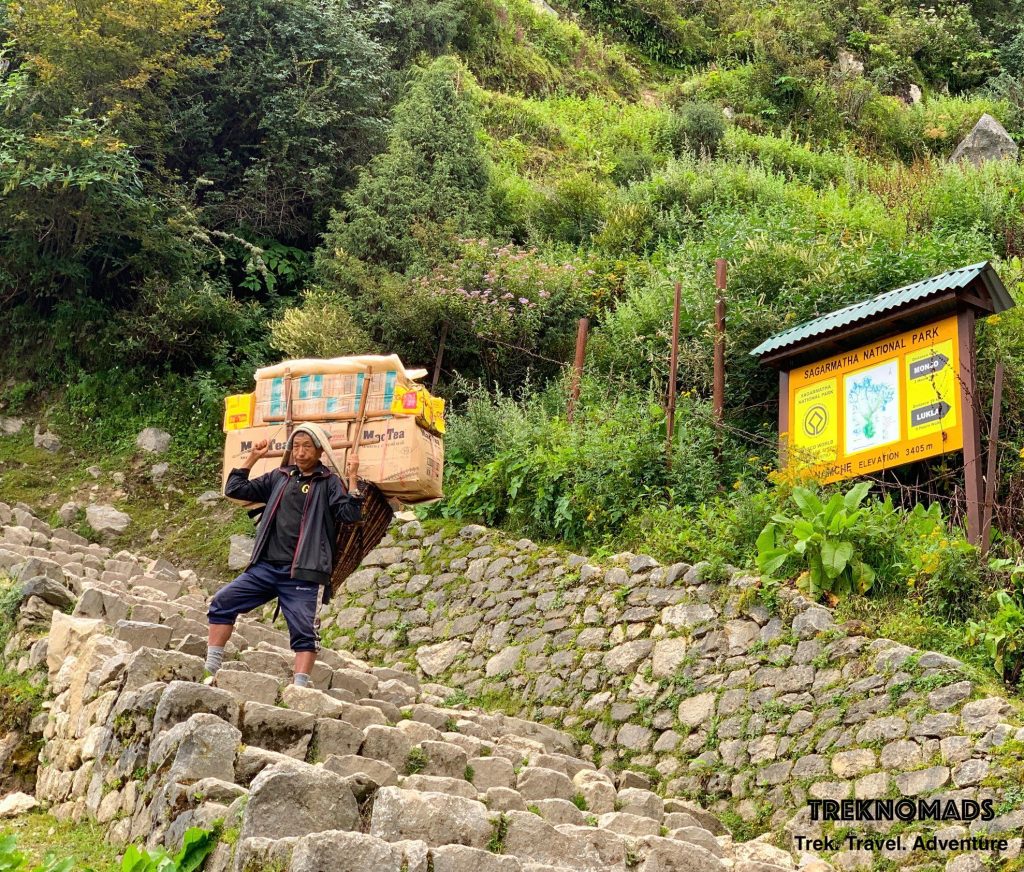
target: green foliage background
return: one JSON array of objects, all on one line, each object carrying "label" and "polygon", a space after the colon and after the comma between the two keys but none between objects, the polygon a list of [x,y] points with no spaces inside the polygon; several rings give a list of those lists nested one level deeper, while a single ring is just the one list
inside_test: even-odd
[{"label": "green foliage background", "polygon": [[[92,0],[10,0],[0,10],[0,325],[1,412],[30,414],[57,428],[72,446],[129,452],[140,426],[161,424],[175,432],[174,467],[184,476],[208,482],[219,465],[221,397],[249,387],[253,369],[286,355],[395,351],[413,365],[431,366],[443,329],[447,347],[440,388],[451,404],[446,502],[433,510],[595,550],[629,547],[667,557],[750,565],[760,531],[787,499],[786,484],[767,481],[775,462],[775,380],[747,352],[769,334],[853,301],[958,266],[990,259],[1015,297],[1024,279],[1024,171],[1018,162],[954,165],[947,158],[983,112],[991,113],[1019,141],[1024,133],[1024,28],[1021,2],[923,5],[895,0],[685,4],[676,0],[556,0],[552,12],[526,0]],[[1008,363],[997,547],[1015,561],[1024,503],[1024,334],[1017,310],[987,321],[979,334],[983,407],[996,358]],[[953,571],[891,544],[901,524],[886,520],[870,543],[880,591],[917,579],[963,620],[969,611],[946,586]],[[729,260],[726,422],[721,432],[710,425],[713,262]],[[891,475],[892,517],[903,517],[899,485],[924,482],[954,540],[962,509],[948,461]],[[664,452],[669,316],[674,283],[683,294],[677,422],[670,466]],[[585,384],[574,422],[566,421],[566,368],[580,316],[592,323]],[[964,566],[980,573],[976,556],[952,549]]]}]

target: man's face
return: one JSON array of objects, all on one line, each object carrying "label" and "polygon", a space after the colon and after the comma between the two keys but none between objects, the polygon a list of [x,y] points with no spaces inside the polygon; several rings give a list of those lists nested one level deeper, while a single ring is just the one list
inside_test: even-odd
[{"label": "man's face", "polygon": [[295,435],[292,445],[292,460],[304,473],[313,470],[319,461],[322,451],[316,447],[308,434],[301,432]]}]

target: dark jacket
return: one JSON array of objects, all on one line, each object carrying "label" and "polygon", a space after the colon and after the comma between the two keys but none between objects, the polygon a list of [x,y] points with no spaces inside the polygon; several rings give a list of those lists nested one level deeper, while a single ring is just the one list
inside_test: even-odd
[{"label": "dark jacket", "polygon": [[[304,508],[292,571],[292,578],[324,585],[329,582],[337,557],[336,553],[338,524],[358,521],[361,516],[362,498],[351,496],[340,478],[321,464],[314,470]],[[248,469],[240,468],[231,470],[225,488],[225,495],[231,498],[265,504],[249,565],[258,561],[266,546],[274,516],[290,477],[299,474],[298,466],[291,465],[277,468],[250,481]]]}]

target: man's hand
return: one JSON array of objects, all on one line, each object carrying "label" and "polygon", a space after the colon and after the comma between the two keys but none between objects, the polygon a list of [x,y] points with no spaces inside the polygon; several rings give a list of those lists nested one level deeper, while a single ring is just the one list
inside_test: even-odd
[{"label": "man's hand", "polygon": [[346,472],[348,479],[348,489],[350,494],[357,497],[362,496],[358,483],[358,478],[359,460],[357,456],[349,456],[346,463]]},{"label": "man's hand", "polygon": [[245,468],[250,469],[260,460],[267,456],[269,449],[269,440],[261,440],[254,444],[244,464]]}]

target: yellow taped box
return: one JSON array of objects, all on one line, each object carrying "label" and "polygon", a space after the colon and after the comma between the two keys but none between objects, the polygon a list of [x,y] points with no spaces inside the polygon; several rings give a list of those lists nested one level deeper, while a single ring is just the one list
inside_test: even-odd
[{"label": "yellow taped box", "polygon": [[225,432],[235,430],[244,429],[252,426],[254,422],[255,393],[228,396],[225,400],[225,414],[223,428]]},{"label": "yellow taped box", "polygon": [[441,434],[445,432],[444,410],[446,402],[441,398],[432,396],[426,388],[420,385],[413,385],[409,388],[399,385],[395,387],[394,396],[391,406],[391,415],[409,415],[414,416],[420,425]]}]

